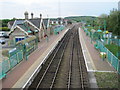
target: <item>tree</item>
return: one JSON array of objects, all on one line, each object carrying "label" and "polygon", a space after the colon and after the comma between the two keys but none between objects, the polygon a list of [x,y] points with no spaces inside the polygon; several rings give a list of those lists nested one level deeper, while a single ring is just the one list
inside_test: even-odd
[{"label": "tree", "polygon": [[104,26],[106,23],[106,29],[110,32],[111,32],[116,35],[120,35],[120,11],[116,10],[118,9],[115,9],[111,10],[109,15],[103,14],[98,17],[98,21],[97,22],[99,25],[100,26],[102,27],[100,29],[104,30],[105,27]]},{"label": "tree", "polygon": [[98,23],[100,27],[100,29],[104,30],[105,27],[104,26],[108,27],[107,26],[107,22],[106,24],[108,16],[107,14],[101,14],[98,18]]},{"label": "tree", "polygon": [[108,19],[108,30],[113,32],[113,34],[120,35],[120,25],[119,27],[120,19],[119,21],[120,17],[119,14],[120,12],[114,9],[112,10],[114,11],[111,11],[109,16]]}]

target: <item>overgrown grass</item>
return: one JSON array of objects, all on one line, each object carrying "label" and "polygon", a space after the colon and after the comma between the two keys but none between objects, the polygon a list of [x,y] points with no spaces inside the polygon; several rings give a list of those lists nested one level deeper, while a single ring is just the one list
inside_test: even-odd
[{"label": "overgrown grass", "polygon": [[[116,57],[119,50],[120,52],[120,46],[118,46],[114,44],[109,44],[111,45],[105,45],[105,47],[109,49]],[[120,55],[118,58],[120,59]]]},{"label": "overgrown grass", "polygon": [[118,74],[117,73],[105,72],[95,72],[95,76],[97,81],[97,84],[99,88],[118,88],[119,83],[118,80]]}]

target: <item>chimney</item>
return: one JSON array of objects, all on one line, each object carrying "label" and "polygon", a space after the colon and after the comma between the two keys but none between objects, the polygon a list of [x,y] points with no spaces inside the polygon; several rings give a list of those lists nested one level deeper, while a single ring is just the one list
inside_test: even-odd
[{"label": "chimney", "polygon": [[31,13],[31,19],[33,19],[33,13]]},{"label": "chimney", "polygon": [[42,19],[42,14],[40,14],[40,19]]},{"label": "chimney", "polygon": [[24,14],[25,16],[26,21],[28,18],[28,12],[26,11]]}]

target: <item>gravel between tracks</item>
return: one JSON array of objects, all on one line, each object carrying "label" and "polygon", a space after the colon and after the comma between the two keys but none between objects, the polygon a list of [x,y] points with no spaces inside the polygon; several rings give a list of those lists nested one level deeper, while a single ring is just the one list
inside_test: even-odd
[{"label": "gravel between tracks", "polygon": [[[75,26],[70,30],[68,31],[69,33],[67,37],[65,42],[63,42],[62,48],[60,48],[55,56],[55,57],[50,67],[47,71],[43,80],[39,87],[40,88],[50,88],[51,84],[51,81],[54,81],[53,84],[52,88],[68,88],[69,83],[68,83],[70,79],[70,88],[80,88],[82,87],[82,83],[86,86],[84,87],[88,87],[88,81],[87,72],[84,61],[83,55],[82,55],[80,43],[78,43],[79,39],[77,38],[79,37],[78,34],[78,28],[79,27]],[[38,83],[42,80],[41,78],[44,72],[47,67],[49,62],[47,61],[51,60],[52,56],[56,53],[54,53],[55,49],[43,66],[41,70],[38,74],[29,88],[34,88],[32,87],[36,88],[37,84],[39,85]],[[62,58],[61,56],[62,52],[64,52]],[[60,64],[58,64],[60,59],[61,59],[61,60]],[[71,72],[69,75],[69,71],[71,70]],[[81,74],[83,74],[83,77],[81,77]],[[59,67],[58,70],[57,72],[57,67]],[[73,48],[72,46],[73,43]],[[57,45],[57,47],[56,50],[58,47]],[[65,44],[66,42],[66,46]],[[71,53],[72,50],[72,54]],[[72,55],[72,57],[70,56]],[[56,72],[56,76],[55,74]],[[71,58],[71,61],[70,60]],[[70,64],[71,63],[71,66]]]}]

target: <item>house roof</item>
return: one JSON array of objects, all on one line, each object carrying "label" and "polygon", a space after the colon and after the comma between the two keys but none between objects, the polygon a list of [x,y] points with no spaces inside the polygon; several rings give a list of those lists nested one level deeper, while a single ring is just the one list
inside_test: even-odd
[{"label": "house roof", "polygon": [[[20,28],[20,30],[21,30],[27,34],[29,33],[27,33],[28,29],[28,28],[23,25],[25,24],[17,24],[14,28]],[[14,30],[16,29],[13,29],[13,30],[9,32],[9,36]]]},{"label": "house roof", "polygon": [[28,28],[23,24],[18,24],[19,27],[26,31],[28,31]]},{"label": "house roof", "polygon": [[9,24],[12,26],[13,25],[15,21],[9,21]]},{"label": "house roof", "polygon": [[31,19],[27,20],[29,21],[33,24],[38,28],[40,28],[40,24],[41,20],[40,18],[35,18],[37,19]]},{"label": "house roof", "polygon": [[48,20],[50,19],[43,19],[43,22],[46,28],[48,27],[48,22],[49,24]]},{"label": "house roof", "polygon": [[[36,19],[31,19],[27,20],[29,21],[33,24],[38,28],[40,27],[41,18],[40,20],[40,18],[34,18]],[[10,21],[9,24],[13,27],[14,27],[19,24],[21,24],[26,20],[24,19],[20,20]]]},{"label": "house roof", "polygon": [[56,18],[51,18],[50,21],[58,21],[58,19]]},{"label": "house roof", "polygon": [[14,27],[19,24],[21,24],[25,21],[23,20],[15,20],[14,25],[13,23],[13,27]]}]

